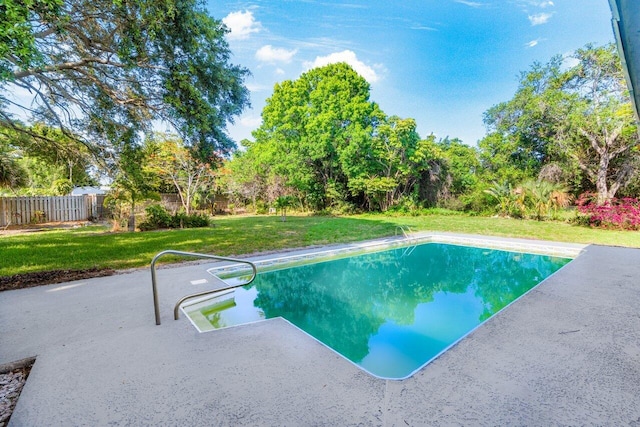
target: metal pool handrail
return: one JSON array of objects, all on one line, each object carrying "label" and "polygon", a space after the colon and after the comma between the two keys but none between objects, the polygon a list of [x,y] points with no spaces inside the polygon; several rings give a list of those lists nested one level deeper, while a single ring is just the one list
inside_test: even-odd
[{"label": "metal pool handrail", "polygon": [[[227,286],[220,289],[211,290],[188,295],[179,300],[174,309],[174,319],[178,320],[179,316],[178,311],[179,305],[188,299],[209,294],[223,291],[246,285],[252,282],[255,278],[257,274],[257,269],[254,263],[244,260],[207,254],[195,253],[173,250],[166,250],[157,254],[151,261],[151,274],[155,316],[157,326],[161,324],[157,289],[156,270],[155,265],[158,259],[163,256],[169,254],[211,259],[241,263],[250,265],[253,271],[251,279],[245,283]],[[225,281],[219,278],[217,278],[220,280]]]},{"label": "metal pool handrail", "polygon": [[[398,225],[395,230],[395,234],[397,237],[399,229],[402,233],[405,239],[413,242],[415,243],[418,241],[414,238],[412,238],[411,233],[414,233],[413,232],[409,226],[403,225]],[[412,246],[408,247],[404,250],[402,255],[403,257],[409,255],[415,250],[416,246],[415,244]]]},{"label": "metal pool handrail", "polygon": [[398,234],[398,230],[400,230],[405,238],[408,239],[410,238],[410,233],[412,233],[412,231],[410,227],[409,226],[401,225],[397,225],[395,229],[395,233],[396,237]]}]

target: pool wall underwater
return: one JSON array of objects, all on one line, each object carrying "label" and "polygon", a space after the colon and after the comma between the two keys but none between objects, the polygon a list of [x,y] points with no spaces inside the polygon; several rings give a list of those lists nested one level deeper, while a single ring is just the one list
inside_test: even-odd
[{"label": "pool wall underwater", "polygon": [[[277,257],[267,257],[257,262],[260,272],[256,287],[246,287],[182,305],[182,310],[199,331],[214,330],[279,317],[293,325],[360,368],[378,378],[399,380],[409,377],[457,343],[498,312],[512,304],[552,275],[583,250],[584,246],[578,245],[454,235],[431,235],[413,235],[408,239],[392,238]],[[228,280],[242,280],[243,271],[236,266],[209,269],[210,273]],[[292,281],[294,285],[285,291],[280,282]],[[438,252],[443,250],[447,261],[438,260]],[[531,277],[525,278],[519,270],[527,270]],[[356,282],[367,282],[363,288],[355,287]],[[443,282],[453,282],[453,288],[447,288]],[[493,276],[500,269],[505,277]],[[507,296],[499,295],[506,289]],[[374,262],[374,256],[382,259]]]}]

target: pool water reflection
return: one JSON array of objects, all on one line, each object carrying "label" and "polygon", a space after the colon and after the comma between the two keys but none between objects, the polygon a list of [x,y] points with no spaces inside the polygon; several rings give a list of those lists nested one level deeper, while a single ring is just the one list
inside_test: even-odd
[{"label": "pool water reflection", "polygon": [[271,318],[282,317],[375,376],[396,379],[407,377],[483,322],[570,261],[566,258],[434,243],[427,243],[411,249],[401,248],[279,270],[260,273],[252,284],[185,308],[185,312],[200,329],[216,329]]}]

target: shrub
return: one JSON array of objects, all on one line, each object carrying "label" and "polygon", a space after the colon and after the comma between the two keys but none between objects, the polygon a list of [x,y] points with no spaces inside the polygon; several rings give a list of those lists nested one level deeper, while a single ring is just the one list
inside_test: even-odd
[{"label": "shrub", "polygon": [[640,200],[633,198],[614,199],[602,205],[597,205],[594,201],[594,195],[590,193],[583,193],[577,201],[578,219],[580,216],[588,218],[588,224],[593,227],[610,228],[615,228],[629,230],[640,230]]},{"label": "shrub", "polygon": [[491,187],[483,191],[493,198],[499,214],[505,216],[509,216],[515,218],[532,218],[540,221],[549,218],[553,219],[558,217],[558,210],[569,205],[571,198],[567,189],[562,185],[540,180],[528,180],[513,188],[508,182],[500,183],[496,183]]},{"label": "shrub", "polygon": [[139,225],[139,229],[142,231],[146,231],[165,228],[192,228],[205,227],[209,226],[209,220],[206,215],[196,214],[192,214],[188,215],[182,212],[179,212],[171,216],[163,206],[156,204],[146,208],[146,220]]},{"label": "shrub", "polygon": [[139,228],[141,231],[145,231],[164,228],[171,228],[172,220],[171,216],[164,207],[158,204],[154,204],[149,206],[145,209],[146,213],[146,217],[145,221],[139,224]]},{"label": "shrub", "polygon": [[484,185],[480,185],[469,193],[459,196],[459,200],[462,205],[463,210],[469,213],[474,213],[482,215],[490,215],[496,213],[494,197],[485,191],[489,188]]},{"label": "shrub", "polygon": [[330,209],[324,209],[317,212],[321,215],[325,214],[328,215],[349,215],[354,214],[358,212],[358,210],[355,205],[349,202],[340,200],[341,201],[335,201],[332,205]]},{"label": "shrub", "polygon": [[268,207],[266,203],[264,201],[258,200],[255,205],[255,213],[258,214],[267,214],[268,212]]},{"label": "shrub", "polygon": [[196,214],[192,214],[188,215],[182,212],[177,212],[173,217],[171,223],[171,228],[194,228],[205,227],[209,226],[209,220],[206,215]]},{"label": "shrub", "polygon": [[72,183],[69,179],[57,179],[52,182],[51,188],[51,192],[55,195],[59,196],[66,195],[70,194],[74,187]]},{"label": "shrub", "polygon": [[465,211],[465,201],[458,197],[447,197],[440,200],[437,205],[437,208],[441,208],[450,211]]}]

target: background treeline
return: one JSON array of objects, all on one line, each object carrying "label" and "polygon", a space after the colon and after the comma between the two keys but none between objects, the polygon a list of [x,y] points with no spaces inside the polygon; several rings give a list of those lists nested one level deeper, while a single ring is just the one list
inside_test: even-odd
[{"label": "background treeline", "polygon": [[253,133],[254,141],[243,140],[244,150],[237,151],[223,170],[221,181],[224,188],[238,203],[250,205],[259,211],[284,197],[303,210],[340,212],[404,210],[438,207],[483,213],[497,212],[509,216],[544,218],[553,215],[583,193],[593,193],[593,202],[599,205],[611,202],[614,198],[637,196],[640,188],[638,173],[640,154],[638,131],[617,53],[613,45],[599,47],[587,46],[570,57],[557,56],[545,64],[535,64],[520,76],[520,83],[514,98],[489,109],[483,117],[489,133],[474,148],[454,138],[437,139],[432,134],[424,138],[417,134],[415,119],[387,115],[371,100],[369,84],[346,64],[334,64],[311,70],[296,80],[277,84],[262,113],[263,124]]},{"label": "background treeline", "polygon": [[[174,134],[154,133],[135,143],[123,144],[109,156],[95,157],[89,148],[64,132],[39,124],[0,131],[0,183],[5,194],[52,193],[63,194],[74,186],[93,184],[106,177],[111,184],[109,203],[123,218],[133,212],[137,204],[167,192],[177,194],[187,216],[197,206],[222,198],[251,212],[266,213],[269,208],[291,208],[309,212],[348,213],[378,211],[418,212],[431,208],[542,219],[556,217],[563,208],[578,202],[582,206],[625,206],[640,209],[636,198],[640,192],[640,137],[617,53],[614,46],[587,46],[568,57],[556,56],[545,64],[537,63],[521,74],[514,98],[490,108],[484,116],[488,134],[473,147],[455,138],[418,135],[415,120],[386,114],[370,97],[370,85],[347,64],[333,64],[310,70],[294,81],[288,80],[277,84],[262,113],[262,125],[229,157],[226,149],[204,150]],[[163,212],[154,212],[158,222]],[[56,149],[48,149],[54,140]]]},{"label": "background treeline", "polygon": [[236,152],[224,169],[223,182],[226,189],[239,203],[248,203],[257,208],[274,203],[279,198],[288,196],[300,209],[346,213],[357,211],[381,211],[401,207],[410,209],[442,203],[468,191],[475,183],[475,174],[480,165],[476,150],[456,140],[438,140],[432,135],[424,139],[416,132],[416,120],[386,115],[375,102],[371,101],[369,84],[348,65],[343,63],[310,70],[295,81],[285,81],[277,85],[262,114],[263,124],[253,133],[255,141],[242,141],[245,150]]}]

